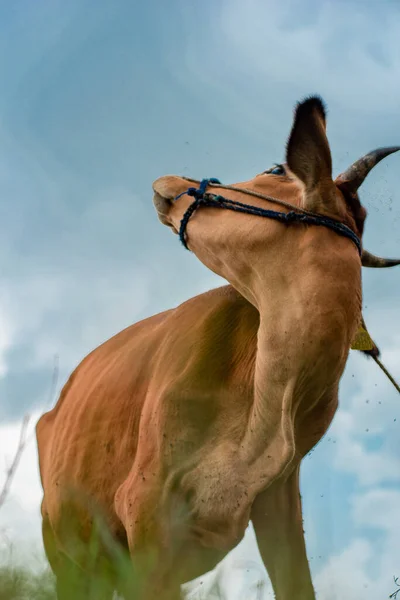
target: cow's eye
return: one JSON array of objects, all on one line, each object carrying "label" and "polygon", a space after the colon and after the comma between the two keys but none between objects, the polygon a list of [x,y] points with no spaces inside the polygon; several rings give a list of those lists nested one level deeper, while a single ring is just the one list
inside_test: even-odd
[{"label": "cow's eye", "polygon": [[277,175],[285,175],[285,168],[280,164],[276,164],[271,168],[264,173],[270,174]]}]

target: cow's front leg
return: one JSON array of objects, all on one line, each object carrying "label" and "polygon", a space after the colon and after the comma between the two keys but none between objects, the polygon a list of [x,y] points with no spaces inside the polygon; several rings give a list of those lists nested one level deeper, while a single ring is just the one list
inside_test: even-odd
[{"label": "cow's front leg", "polygon": [[270,577],[277,600],[315,600],[315,595],[312,583],[306,551],[303,528],[301,502],[299,487],[299,465],[285,480],[278,479],[267,489],[258,496],[253,504],[251,516],[261,556]]}]

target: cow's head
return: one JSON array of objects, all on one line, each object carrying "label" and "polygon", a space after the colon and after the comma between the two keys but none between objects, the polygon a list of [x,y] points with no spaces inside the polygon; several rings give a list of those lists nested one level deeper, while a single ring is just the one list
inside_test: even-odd
[{"label": "cow's head", "polygon": [[[236,190],[209,190],[230,199],[266,209],[279,210],[283,209],[267,200],[249,196],[242,190],[250,190],[279,199],[301,208],[330,217],[347,225],[361,238],[363,233],[366,211],[360,202],[357,191],[370,170],[383,158],[399,148],[379,149],[360,159],[333,181],[331,155],[326,133],[326,116],[323,101],[318,97],[311,97],[298,104],[295,111],[293,125],[286,147],[286,162],[268,169],[250,180],[232,185]],[[188,246],[206,266],[235,285],[239,281],[246,286],[247,274],[261,262],[270,264],[271,269],[282,270],[283,264],[295,263],[299,257],[304,257],[306,253],[323,254],[328,261],[339,261],[345,266],[347,259],[360,265],[356,247],[349,239],[343,238],[325,227],[289,225],[251,215],[205,207],[200,207],[189,221],[187,229]],[[154,182],[154,202],[160,221],[177,233],[183,216],[194,199],[185,194],[174,200],[193,184],[184,178],[176,176],[164,176]],[[382,259],[363,250],[362,265],[369,267],[387,267],[400,264],[400,260]]]}]

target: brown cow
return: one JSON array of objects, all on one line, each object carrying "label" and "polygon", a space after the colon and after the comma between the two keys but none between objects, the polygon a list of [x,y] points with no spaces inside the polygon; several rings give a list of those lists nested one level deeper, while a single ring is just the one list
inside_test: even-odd
[{"label": "brown cow", "polygon": [[[113,554],[103,535],[98,559],[93,562],[89,544],[97,514],[101,515],[115,541],[129,549],[133,564],[142,575],[142,586],[134,598],[165,600],[179,599],[181,584],[213,568],[241,539],[250,520],[254,526],[261,554],[279,600],[311,600],[315,598],[304,543],[299,485],[300,461],[325,434],[338,405],[338,386],[361,316],[361,260],[355,241],[325,226],[281,222],[230,210],[214,210],[213,206],[200,206],[188,222],[185,239],[191,251],[210,269],[223,277],[231,284],[195,297],[176,308],[154,316],[124,330],[90,353],[70,376],[54,409],[43,415],[36,426],[44,497],[42,505],[44,543],[48,558],[57,577],[58,598],[86,598],[89,575],[107,567],[117,579]],[[224,190],[224,198],[276,211],[276,200],[286,203],[282,210],[311,211],[339,221],[358,236],[362,235],[366,212],[360,203],[356,192],[370,168],[395,148],[372,152],[333,181],[331,173],[331,155],[325,131],[325,113],[322,101],[313,96],[298,105],[287,147],[286,163]],[[188,189],[188,179],[169,175],[154,182],[154,203],[161,221],[178,233],[183,216],[194,199],[187,194],[173,200]],[[390,266],[399,262],[380,259],[364,251],[362,261],[367,266]],[[64,591],[64,581],[76,566],[74,593]],[[113,586],[124,591],[116,579],[95,598],[111,598]]]}]

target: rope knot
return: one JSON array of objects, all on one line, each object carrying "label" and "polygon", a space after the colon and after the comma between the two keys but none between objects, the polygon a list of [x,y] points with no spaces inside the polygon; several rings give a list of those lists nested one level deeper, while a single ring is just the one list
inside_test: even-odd
[{"label": "rope knot", "polygon": [[285,220],[288,222],[292,222],[298,219],[299,218],[299,214],[294,211],[291,211],[287,213],[286,214]]},{"label": "rope knot", "polygon": [[194,197],[197,199],[203,195],[203,193],[200,189],[192,187],[189,187],[186,192],[187,195]]},{"label": "rope knot", "polygon": [[198,201],[202,200],[206,191],[207,186],[211,183],[216,184],[220,184],[219,180],[215,178],[205,178],[207,179],[203,179],[200,183],[199,188],[189,187],[187,191],[185,193],[191,197],[195,197]]}]

